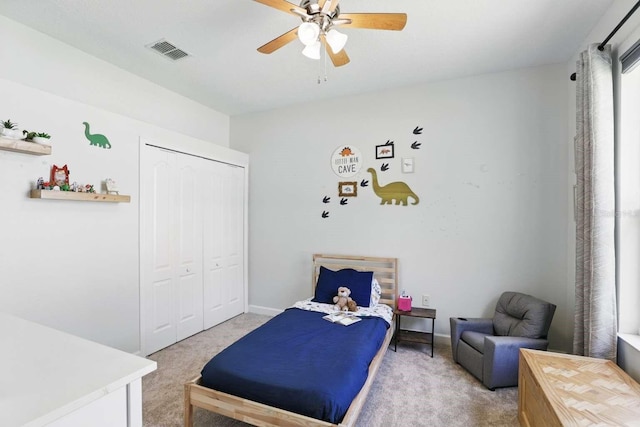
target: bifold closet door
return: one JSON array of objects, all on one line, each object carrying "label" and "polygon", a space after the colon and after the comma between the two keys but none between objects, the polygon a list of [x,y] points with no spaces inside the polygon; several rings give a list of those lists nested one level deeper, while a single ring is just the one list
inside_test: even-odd
[{"label": "bifold closet door", "polygon": [[202,163],[202,159],[152,147],[145,146],[141,165],[142,207],[143,241],[141,245],[141,311],[144,339],[144,352],[149,354],[203,330],[202,245],[202,204],[199,172]]},{"label": "bifold closet door", "polygon": [[210,167],[206,168],[203,180],[205,184],[204,207],[204,238],[203,243],[204,261],[204,327],[207,329],[244,312],[244,189],[244,172],[242,168],[212,161]]},{"label": "bifold closet door", "polygon": [[177,296],[176,301],[178,305],[176,318],[177,326],[176,337],[179,341],[203,330],[203,267],[202,238],[203,226],[202,222],[203,200],[201,196],[202,186],[200,171],[207,161],[196,157],[179,154],[177,158],[177,233],[177,277],[176,286]]}]

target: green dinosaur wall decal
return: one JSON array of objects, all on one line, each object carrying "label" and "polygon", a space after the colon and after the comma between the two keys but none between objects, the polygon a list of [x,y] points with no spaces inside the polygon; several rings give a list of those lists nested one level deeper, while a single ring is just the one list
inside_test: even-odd
[{"label": "green dinosaur wall decal", "polygon": [[110,149],[111,145],[107,137],[101,134],[90,134],[90,126],[88,122],[82,122],[85,127],[85,137],[90,141],[90,145],[95,146],[101,147],[105,149]]},{"label": "green dinosaur wall decal", "polygon": [[381,198],[381,204],[392,204],[393,199],[396,203],[394,204],[408,206],[408,197],[412,197],[415,201],[412,205],[417,205],[419,202],[419,198],[410,188],[405,182],[393,182],[383,186],[379,185],[376,170],[370,167],[367,171],[372,174],[372,181],[373,189],[376,195]]}]

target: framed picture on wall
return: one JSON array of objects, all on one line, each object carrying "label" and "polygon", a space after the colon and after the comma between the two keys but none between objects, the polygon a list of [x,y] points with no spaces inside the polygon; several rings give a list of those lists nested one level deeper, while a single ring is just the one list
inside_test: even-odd
[{"label": "framed picture on wall", "polygon": [[339,185],[339,196],[342,197],[357,197],[357,182],[340,182]]},{"label": "framed picture on wall", "polygon": [[61,186],[65,184],[69,184],[69,171],[66,163],[64,166],[60,167],[53,165],[51,171],[51,177],[50,182],[54,185]]},{"label": "framed picture on wall", "polygon": [[394,158],[394,144],[385,144],[383,145],[377,145],[376,148],[376,159],[381,159]]},{"label": "framed picture on wall", "polygon": [[105,181],[105,186],[108,194],[119,194],[119,190],[117,184],[114,179],[108,178]]},{"label": "framed picture on wall", "polygon": [[402,172],[405,173],[413,173],[414,171],[414,158],[402,158]]}]

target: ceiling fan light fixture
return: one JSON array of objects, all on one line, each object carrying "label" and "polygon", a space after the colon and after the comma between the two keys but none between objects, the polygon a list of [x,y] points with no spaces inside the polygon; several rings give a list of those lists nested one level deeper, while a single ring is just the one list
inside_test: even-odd
[{"label": "ceiling fan light fixture", "polygon": [[348,39],[348,35],[341,33],[334,29],[330,29],[326,34],[326,40],[335,55],[342,50],[345,46]]},{"label": "ceiling fan light fixture", "polygon": [[301,20],[296,26],[267,43],[257,49],[261,53],[270,54],[298,38],[304,46],[303,54],[309,58],[320,59],[323,49],[326,53],[325,58],[330,58],[334,66],[339,67],[349,64],[350,60],[345,50],[348,36],[335,30],[336,27],[346,26],[350,29],[398,30],[404,30],[407,20],[407,13],[357,13],[341,14],[339,0],[299,0],[301,5],[297,6],[289,0],[254,0],[257,2],[278,10],[295,15]]},{"label": "ceiling fan light fixture", "polygon": [[303,49],[302,54],[308,58],[318,60],[320,59],[321,43],[321,42],[317,40],[316,42],[308,45]]},{"label": "ceiling fan light fixture", "polygon": [[303,22],[298,28],[298,37],[301,42],[306,46],[310,46],[317,42],[320,33],[320,29],[318,25],[314,23],[310,22]]}]

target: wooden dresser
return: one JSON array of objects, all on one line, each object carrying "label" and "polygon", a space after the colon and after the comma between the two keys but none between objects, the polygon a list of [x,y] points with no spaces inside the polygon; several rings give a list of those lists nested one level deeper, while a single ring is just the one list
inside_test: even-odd
[{"label": "wooden dresser", "polygon": [[521,349],[519,357],[519,393],[518,416],[521,426],[640,426],[640,386],[614,363],[606,360],[533,350]]}]

